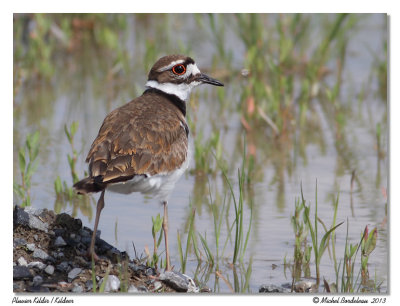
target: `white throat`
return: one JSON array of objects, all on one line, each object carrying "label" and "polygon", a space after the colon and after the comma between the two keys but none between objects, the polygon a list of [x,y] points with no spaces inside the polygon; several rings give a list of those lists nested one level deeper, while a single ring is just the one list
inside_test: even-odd
[{"label": "white throat", "polygon": [[169,83],[158,83],[158,82],[154,80],[150,80],[144,85],[148,88],[154,88],[162,91],[168,94],[172,94],[175,95],[185,102],[188,101],[192,89],[197,86],[201,84],[201,82],[193,82],[189,84],[183,83],[179,84]]},{"label": "white throat", "polygon": [[[160,83],[154,80],[150,80],[145,84],[147,88],[154,88],[162,91],[168,94],[172,94],[178,97],[185,102],[188,101],[192,89],[197,86],[201,84],[201,82],[192,82],[189,84],[183,83],[179,84],[169,83]],[[200,70],[198,68],[196,64],[188,64],[186,68],[186,73],[180,77],[182,81],[192,75],[200,74]],[[163,71],[168,70],[177,64],[178,64],[184,61],[175,61],[162,68],[158,71]]]}]

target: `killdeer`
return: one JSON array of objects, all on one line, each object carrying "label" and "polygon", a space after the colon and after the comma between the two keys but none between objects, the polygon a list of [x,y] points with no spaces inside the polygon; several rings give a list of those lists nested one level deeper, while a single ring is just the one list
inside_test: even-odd
[{"label": "killdeer", "polygon": [[152,195],[160,200],[164,208],[163,226],[164,233],[166,256],[166,270],[170,270],[170,264],[168,242],[168,222],[167,205],[168,197],[176,182],[188,167],[188,145],[189,129],[185,119],[186,111],[186,105],[192,89],[201,84],[209,84],[217,86],[224,86],[221,82],[201,73],[193,59],[182,55],[170,55],[161,58],[155,63],[149,73],[145,91],[141,96],[116,109],[106,116],[97,136],[92,145],[86,159],[89,164],[89,176],[73,185],[76,191],[81,194],[101,192],[97,205],[94,229],[88,255],[98,261],[95,251],[95,238],[101,212],[104,207],[104,194],[106,189],[117,192],[127,194],[134,192],[139,192]]}]

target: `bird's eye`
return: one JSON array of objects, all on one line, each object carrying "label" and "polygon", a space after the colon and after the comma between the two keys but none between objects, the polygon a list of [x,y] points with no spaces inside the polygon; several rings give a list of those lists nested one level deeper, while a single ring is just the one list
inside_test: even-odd
[{"label": "bird's eye", "polygon": [[182,64],[178,64],[178,65],[173,66],[172,71],[174,74],[179,75],[183,75],[186,71],[186,67]]}]

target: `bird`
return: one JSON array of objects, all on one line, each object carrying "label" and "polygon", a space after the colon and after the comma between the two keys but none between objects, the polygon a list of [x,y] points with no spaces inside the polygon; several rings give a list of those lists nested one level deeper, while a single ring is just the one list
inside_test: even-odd
[{"label": "bird", "polygon": [[95,240],[101,212],[105,205],[104,196],[106,189],[110,191],[125,194],[136,192],[151,195],[160,201],[164,209],[162,225],[164,236],[166,259],[166,271],[171,270],[168,240],[168,207],[169,196],[178,180],[188,167],[189,163],[188,149],[189,129],[186,119],[186,104],[189,100],[191,91],[199,85],[206,84],[224,87],[223,83],[201,72],[193,59],[188,56],[175,54],[161,57],[155,63],[150,70],[143,94],[109,113],[105,118],[89,151],[86,160],[88,164],[88,176],[72,185],[78,194],[101,193],[97,202],[94,228],[87,255],[95,261],[100,260],[95,251]]}]

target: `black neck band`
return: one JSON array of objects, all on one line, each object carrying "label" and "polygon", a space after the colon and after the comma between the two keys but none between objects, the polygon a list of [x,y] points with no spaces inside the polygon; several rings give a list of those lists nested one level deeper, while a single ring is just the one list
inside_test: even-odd
[{"label": "black neck band", "polygon": [[143,95],[147,93],[155,93],[161,95],[165,97],[171,102],[181,111],[184,116],[186,116],[186,105],[185,101],[184,101],[177,96],[173,94],[169,94],[162,91],[158,89],[154,88],[149,88],[144,91]]}]

